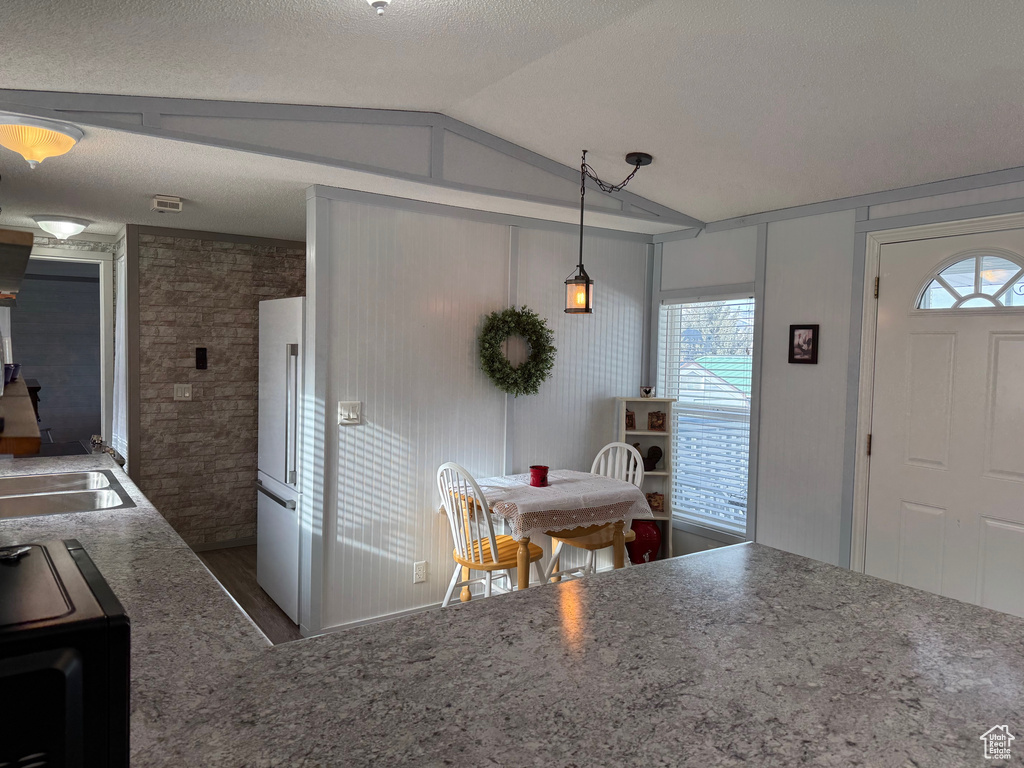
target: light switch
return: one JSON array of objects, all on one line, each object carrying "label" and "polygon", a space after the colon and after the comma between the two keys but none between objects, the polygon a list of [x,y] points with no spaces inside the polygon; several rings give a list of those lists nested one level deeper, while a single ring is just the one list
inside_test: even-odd
[{"label": "light switch", "polygon": [[173,384],[173,399],[176,401],[192,401],[192,385],[190,384]]},{"label": "light switch", "polygon": [[357,425],[361,423],[361,401],[339,401],[338,406],[338,425],[345,426]]}]

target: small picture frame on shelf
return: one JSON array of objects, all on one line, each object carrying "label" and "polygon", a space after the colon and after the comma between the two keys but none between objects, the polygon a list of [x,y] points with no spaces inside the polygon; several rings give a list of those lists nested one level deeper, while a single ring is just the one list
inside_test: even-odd
[{"label": "small picture frame on shelf", "polygon": [[644,386],[640,388],[640,394],[641,398],[646,399],[654,397],[654,388],[650,386]]},{"label": "small picture frame on shelf", "polygon": [[636,430],[635,412],[634,412],[626,408],[625,415],[625,430]]},{"label": "small picture frame on shelf", "polygon": [[652,492],[645,495],[650,508],[653,513],[659,513],[664,512],[664,496],[662,493]]},{"label": "small picture frame on shelf", "polygon": [[788,363],[793,364],[818,364],[819,324],[809,325],[790,325],[790,339]]},{"label": "small picture frame on shelf", "polygon": [[655,431],[662,432],[666,431],[665,413],[661,411],[653,411],[648,413],[648,431]]}]

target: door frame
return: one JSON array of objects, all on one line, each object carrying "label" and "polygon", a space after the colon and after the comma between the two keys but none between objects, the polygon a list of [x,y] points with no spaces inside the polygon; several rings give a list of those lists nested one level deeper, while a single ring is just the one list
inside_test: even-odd
[{"label": "door frame", "polygon": [[74,262],[95,264],[99,267],[100,347],[101,433],[105,444],[109,445],[112,435],[114,367],[114,300],[113,267],[116,254],[100,251],[67,249],[56,247],[37,246],[32,249],[31,258],[43,261]]},{"label": "door frame", "polygon": [[870,475],[870,460],[866,453],[867,438],[870,432],[873,412],[875,349],[877,330],[877,299],[875,295],[875,281],[880,272],[881,247],[888,244],[1024,228],[1024,211],[981,218],[965,219],[865,232],[865,248],[860,367],[858,390],[852,526],[850,548],[850,569],[864,573],[867,534],[868,494]]}]

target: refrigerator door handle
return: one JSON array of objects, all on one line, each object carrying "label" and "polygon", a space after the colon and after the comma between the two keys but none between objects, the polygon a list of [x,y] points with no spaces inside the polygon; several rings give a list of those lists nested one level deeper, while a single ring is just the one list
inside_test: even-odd
[{"label": "refrigerator door handle", "polygon": [[285,478],[287,483],[294,485],[297,481],[297,453],[298,411],[297,407],[298,393],[298,364],[299,344],[286,344],[286,402],[285,449]]},{"label": "refrigerator door handle", "polygon": [[264,494],[274,501],[287,509],[292,510],[296,509],[296,502],[293,500],[287,500],[278,495],[263,485],[262,481],[256,479],[256,489]]}]

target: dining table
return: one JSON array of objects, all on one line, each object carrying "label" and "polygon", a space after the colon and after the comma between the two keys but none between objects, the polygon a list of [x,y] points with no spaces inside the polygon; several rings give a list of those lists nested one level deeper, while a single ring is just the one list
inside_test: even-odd
[{"label": "dining table", "polygon": [[520,590],[529,588],[529,545],[531,538],[543,534],[566,540],[589,535],[610,524],[614,526],[613,539],[613,565],[616,570],[625,566],[624,532],[627,521],[654,517],[644,493],[634,484],[618,479],[590,473],[564,469],[548,471],[546,486],[532,486],[530,473],[500,476],[480,479],[477,483],[486,500],[492,516],[504,521],[513,539],[518,542],[517,559],[517,582]]}]

